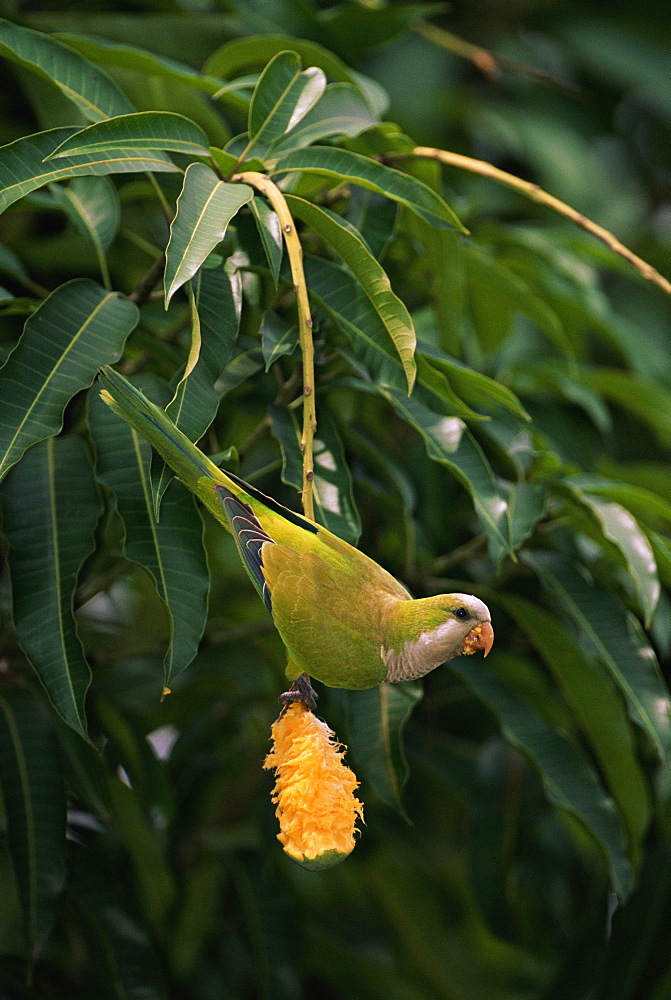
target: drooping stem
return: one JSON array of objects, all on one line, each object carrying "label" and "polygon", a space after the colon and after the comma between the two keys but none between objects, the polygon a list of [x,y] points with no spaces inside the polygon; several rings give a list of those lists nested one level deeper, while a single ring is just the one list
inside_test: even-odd
[{"label": "drooping stem", "polygon": [[264,173],[246,171],[234,175],[231,179],[251,185],[267,198],[278,216],[288,256],[297,303],[299,338],[302,356],[303,378],[303,420],[301,447],[303,460],[302,501],[303,510],[307,517],[314,520],[313,485],[313,441],[316,425],[314,351],[312,335],[312,322],[302,259],[302,249],[294,221],[282,192]]},{"label": "drooping stem", "polygon": [[653,267],[626,247],[608,230],[592,221],[570,206],[543,190],[539,186],[500,169],[487,162],[452,152],[435,148],[417,146],[413,151],[413,155],[435,159],[441,162],[494,180],[520,192],[533,201],[549,208],[569,219],[607,245],[610,249],[633,265],[643,277],[655,283],[667,293],[671,295],[671,283]]}]

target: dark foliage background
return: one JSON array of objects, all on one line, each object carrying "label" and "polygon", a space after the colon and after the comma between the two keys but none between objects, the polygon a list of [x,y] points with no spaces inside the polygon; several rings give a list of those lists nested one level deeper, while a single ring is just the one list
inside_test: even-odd
[{"label": "dark foliage background", "polygon": [[[144,3],[0,4],[0,123],[0,363],[0,462],[4,569],[0,581],[0,992],[9,998],[151,1000],[354,998],[482,1000],[662,1000],[671,993],[668,941],[671,876],[668,695],[671,563],[671,304],[668,296],[585,231],[493,180],[422,159],[393,160],[404,140],[467,154],[536,183],[605,228],[666,276],[671,274],[669,5],[484,0],[450,5],[302,0],[158,0]],[[295,408],[298,386],[294,299],[248,209],[240,212],[192,282],[177,289],[168,308],[140,282],[165,249],[183,177],[169,165],[219,161],[168,144],[126,172],[90,166],[37,180],[48,153],[93,117],[72,95],[77,75],[40,50],[27,51],[12,25],[52,35],[102,68],[119,89],[106,114],[167,111],[185,115],[220,150],[246,129],[250,89],[272,55],[295,44],[304,68],[318,63],[347,90],[347,127],[317,142],[391,164],[442,195],[471,235],[426,220],[409,205],[348,182],[342,160],[330,176],[306,172],[292,182],[292,193],[336,213],[335,238],[307,217],[301,230],[315,322],[325,519],[422,595],[447,590],[475,592],[491,606],[497,642],[489,660],[458,660],[387,697],[320,690],[319,712],[337,732],[362,783],[366,825],[351,858],[318,875],[298,868],[280,850],[263,759],[283,682],[284,651],[223,530],[172,483],[165,494],[158,534],[151,532],[147,451],[137,460],[128,432],[99,403],[94,370],[111,361],[163,404],[176,390],[200,323],[204,361],[190,384],[202,448],[286,504],[297,507]],[[367,256],[361,274],[338,248],[344,219],[359,231],[411,315],[420,340],[417,388],[409,401],[395,351],[365,293],[377,273]],[[11,160],[8,144],[50,129],[38,152]],[[75,331],[88,345],[59,383],[52,372],[75,352]],[[277,157],[258,141],[252,169],[273,169]],[[215,99],[220,83],[254,76]]]}]

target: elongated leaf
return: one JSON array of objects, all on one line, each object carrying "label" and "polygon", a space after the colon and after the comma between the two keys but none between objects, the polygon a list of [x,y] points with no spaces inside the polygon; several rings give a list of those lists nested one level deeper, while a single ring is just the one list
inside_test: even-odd
[{"label": "elongated leaf", "polygon": [[514,559],[515,555],[510,533],[511,529],[508,512],[508,503],[499,490],[491,468],[483,452],[462,421],[456,417],[443,417],[430,410],[414,397],[408,398],[392,387],[380,388],[380,392],[392,403],[398,414],[420,434],[424,441],[427,453],[431,459],[449,468],[471,495],[478,518],[489,540],[493,558],[498,558],[502,550]]},{"label": "elongated leaf", "polygon": [[625,845],[624,835],[611,799],[605,793],[594,771],[581,751],[561,732],[555,730],[507,685],[488,670],[475,670],[466,660],[457,658],[450,663],[450,669],[459,676],[475,695],[489,707],[499,719],[506,738],[528,756],[538,771],[549,800],[569,812],[581,821],[597,842],[605,855],[614,889],[621,897],[626,897],[631,888],[632,872]]},{"label": "elongated leaf", "polygon": [[220,47],[209,57],[203,68],[204,73],[227,78],[233,78],[243,70],[255,66],[265,66],[271,58],[285,51],[292,51],[298,54],[304,63],[320,67],[331,79],[352,82],[356,74],[332,52],[315,42],[280,34],[267,34],[233,39]]},{"label": "elongated leaf", "polygon": [[495,350],[508,336],[515,313],[522,312],[532,320],[565,357],[571,358],[575,357],[575,349],[558,316],[543,299],[512,271],[473,244],[469,244],[464,250],[467,280],[467,295],[471,314],[480,340],[485,351]]},{"label": "elongated leaf", "polygon": [[262,348],[266,372],[280,356],[292,353],[298,347],[299,338],[297,326],[291,324],[272,310],[266,310],[260,330],[262,341]]},{"label": "elongated leaf", "polygon": [[117,1000],[166,1000],[167,995],[163,983],[163,972],[156,949],[146,928],[142,926],[134,912],[129,908],[127,886],[119,880],[113,868],[100,865],[97,854],[81,843],[68,842],[69,888],[82,911],[81,933],[91,953],[96,956],[100,981],[108,984],[112,995]]},{"label": "elongated leaf", "polygon": [[235,354],[231,360],[224,368],[216,382],[215,387],[221,398],[236,388],[260,370],[263,366],[262,352],[257,348],[251,348],[246,350],[242,350]]},{"label": "elongated leaf", "polygon": [[79,230],[89,237],[94,247],[105,286],[110,288],[110,277],[104,252],[112,242],[118,230],[120,219],[120,208],[119,199],[115,188],[108,179],[103,177],[88,176],[76,178],[66,187],[52,185],[50,189],[55,199]]},{"label": "elongated leaf", "polygon": [[621,700],[601,669],[583,655],[577,644],[560,620],[529,601],[508,595],[502,602],[540,654],[564,692],[588,740],[626,824],[629,836],[630,854],[634,862],[639,854],[641,841],[649,821],[650,806],[648,786],[637,759],[631,732]]},{"label": "elongated leaf", "polygon": [[617,369],[602,368],[585,372],[582,376],[587,385],[645,423],[661,444],[666,447],[671,446],[671,393],[667,387],[636,375]]},{"label": "elongated leaf", "polygon": [[283,241],[280,222],[276,213],[272,210],[264,199],[255,196],[249,203],[249,207],[256,224],[271,272],[275,286],[277,287],[283,254]]},{"label": "elongated leaf", "polygon": [[[397,351],[393,347],[387,332],[372,304],[360,285],[346,269],[321,259],[306,256],[304,263],[309,295],[333,320],[348,337],[359,361],[364,365],[373,380],[378,384],[391,385],[407,393],[407,378]],[[466,419],[480,420],[484,418],[469,407],[454,393],[445,377],[422,358],[417,358],[417,384],[414,391],[417,398],[446,415],[458,415]]]},{"label": "elongated leaf", "polygon": [[204,261],[214,248],[223,238],[229,223],[238,210],[253,197],[253,189],[243,184],[230,184],[220,180],[209,167],[201,163],[192,163],[187,169],[182,190],[177,202],[177,211],[172,223],[170,238],[166,253],[165,285],[166,307],[175,291],[197,272]]},{"label": "elongated leaf", "polygon": [[21,691],[7,688],[0,695],[0,780],[7,826],[7,836],[20,894],[26,944],[31,952],[48,933],[53,921],[57,900],[65,881],[66,800],[57,745],[48,719],[40,704]]},{"label": "elongated leaf", "polygon": [[[508,533],[512,549],[516,551],[532,533],[534,528],[544,515],[547,492],[545,485],[538,483],[519,482],[509,483],[503,480],[499,480],[499,489],[507,503],[506,516],[508,523]],[[492,542],[489,547],[497,564],[505,553],[505,549],[497,547],[496,543]]]},{"label": "elongated leaf", "polygon": [[288,132],[273,143],[269,153],[272,158],[318,142],[326,137],[341,136],[354,137],[377,123],[377,119],[359,88],[349,83],[335,83],[327,86],[323,94],[298,124],[294,125]]},{"label": "elongated leaf", "polygon": [[567,479],[563,484],[568,490],[573,498],[594,517],[605,537],[615,545],[623,557],[628,573],[644,615],[645,623],[649,624],[660,596],[660,587],[654,555],[645,535],[638,525],[634,517],[619,503],[592,495],[581,487],[578,482]]},{"label": "elongated leaf", "polygon": [[88,120],[96,121],[133,112],[134,108],[125,96],[103,71],[76,52],[45,34],[24,28],[5,20],[0,20],[0,53],[54,83]]},{"label": "elongated leaf", "polygon": [[376,688],[362,691],[348,691],[340,693],[347,714],[348,732],[348,743],[357,760],[357,771],[369,780],[382,800],[405,816],[401,793],[409,775],[409,771],[403,747],[403,731],[415,706],[422,697],[423,690],[420,682],[406,682],[397,684],[383,683]]},{"label": "elongated leaf", "polygon": [[660,674],[658,663],[636,620],[619,604],[597,584],[588,580],[572,566],[559,558],[527,553],[524,557],[558,601],[578,630],[583,648],[588,656],[594,656],[606,667],[625,698],[629,713],[647,735],[663,762],[668,762],[671,751],[671,730],[669,722],[669,698]]},{"label": "elongated leaf", "polygon": [[428,359],[433,365],[445,374],[458,395],[472,406],[493,404],[500,406],[527,421],[531,419],[518,398],[508,387],[452,358],[439,349],[420,339],[417,348],[418,354]]},{"label": "elongated leaf", "polygon": [[[195,280],[195,290],[192,301],[192,324],[198,327],[199,350],[195,364],[189,372],[185,371],[177,385],[174,395],[165,410],[178,427],[193,441],[198,441],[210,425],[216,414],[221,396],[215,388],[215,384],[230,360],[238,332],[239,312],[228,273],[221,268],[201,268]],[[173,475],[166,463],[153,452],[151,474],[155,516],[158,521],[161,499]]]},{"label": "elongated leaf", "polygon": [[209,145],[207,137],[201,128],[188,118],[176,113],[153,111],[126,114],[93,124],[69,137],[51,153],[47,160],[59,159],[64,156],[71,156],[117,150],[169,150],[191,156],[209,156]]},{"label": "elongated leaf", "polygon": [[[313,492],[315,508],[315,519],[336,534],[355,546],[361,531],[360,519],[353,500],[351,476],[345,460],[344,450],[335,425],[327,413],[323,412],[320,416],[313,447],[314,467]],[[272,406],[270,410],[273,434],[280,444],[283,457],[282,480],[298,490],[302,490],[302,455],[300,447],[301,430],[296,413],[284,407]]]},{"label": "elongated leaf", "polygon": [[145,567],[153,576],[159,595],[167,607],[171,620],[171,642],[164,661],[165,686],[169,687],[172,681],[193,659],[205,624],[209,578],[202,540],[202,523],[189,493],[179,482],[173,482],[163,501],[161,521],[154,522],[149,472],[150,446],[139,435],[113,413],[94,391],[89,398],[89,422],[96,449],[96,470],[98,478],[113,490],[126,531],[125,552],[127,557]]},{"label": "elongated leaf", "polygon": [[[581,490],[593,495],[615,501],[625,507],[642,520],[651,519],[657,524],[661,520],[671,525],[671,499],[667,500],[665,496],[653,491],[653,483],[663,495],[665,491],[665,484],[662,476],[671,470],[664,469],[657,479],[657,469],[651,477],[651,488],[641,485],[609,479],[603,476],[583,475],[572,477],[571,482],[577,484]],[[619,466],[615,466],[612,471],[614,476],[632,470],[621,470]]]},{"label": "elongated leaf", "polygon": [[55,162],[44,163],[45,158],[65,139],[74,133],[71,128],[57,128],[22,138],[0,148],[0,212],[27,194],[51,182],[82,175],[99,175],[143,171],[162,171],[175,172],[179,169],[165,154],[131,150],[117,150],[113,153],[104,153],[62,158]]},{"label": "elongated leaf", "polygon": [[454,227],[466,232],[451,208],[431,188],[410,176],[353,152],[346,150],[315,145],[281,156],[272,173],[282,175],[295,172],[308,172],[331,178],[336,183],[353,183],[383,195],[401,204],[438,227]]},{"label": "elongated leaf", "polygon": [[191,67],[174,59],[161,56],[135,46],[102,38],[59,32],[54,37],[98,65],[107,65],[131,71],[145,76],[154,76],[200,90],[212,95],[221,89],[224,81],[217,77],[199,73]]},{"label": "elongated leaf", "polygon": [[94,547],[93,532],[102,511],[87,453],[81,439],[71,436],[64,438],[50,438],[30,449],[21,462],[12,469],[3,486],[5,532],[9,542],[15,627],[21,645],[45,687],[54,706],[65,722],[82,736],[86,737],[85,698],[90,681],[90,672],[77,634],[73,612],[73,598],[80,566]]},{"label": "elongated leaf", "polygon": [[61,430],[64,407],[76,393],[91,384],[98,368],[119,358],[126,338],[138,320],[137,306],[87,279],[76,279],[58,287],[26,322],[23,335],[0,371],[0,394],[4,407],[4,419],[0,426],[0,480],[28,447]]},{"label": "elongated leaf", "polygon": [[393,292],[388,278],[384,270],[371,254],[356,229],[345,220],[329,211],[297,197],[287,195],[287,201],[293,214],[304,220],[313,229],[324,237],[338,253],[360,283],[397,349],[407,381],[408,393],[412,391],[416,376],[416,364],[414,358],[416,337],[412,320],[405,305]]},{"label": "elongated leaf", "polygon": [[326,76],[318,67],[311,67],[301,72],[301,60],[294,51],[279,52],[268,64],[262,74],[253,93],[249,113],[248,130],[252,142],[271,142],[281,136],[300,121],[322,94],[326,85]]}]

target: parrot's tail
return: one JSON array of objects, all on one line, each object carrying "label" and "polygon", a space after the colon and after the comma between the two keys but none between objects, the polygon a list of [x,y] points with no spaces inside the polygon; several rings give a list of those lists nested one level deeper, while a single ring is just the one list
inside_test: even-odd
[{"label": "parrot's tail", "polygon": [[182,482],[205,502],[218,519],[222,520],[222,509],[214,489],[216,483],[222,484],[237,494],[241,491],[238,483],[231,479],[194,445],[172,421],[162,409],[154,404],[141,392],[111,367],[105,366],[101,371],[99,377],[104,387],[100,397],[116,413],[124,419],[152,445]]}]

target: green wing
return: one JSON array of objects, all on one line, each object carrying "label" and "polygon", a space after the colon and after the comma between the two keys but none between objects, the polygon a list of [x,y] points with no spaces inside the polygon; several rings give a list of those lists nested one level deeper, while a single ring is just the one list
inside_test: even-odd
[{"label": "green wing", "polygon": [[296,551],[288,546],[272,545],[263,549],[263,570],[272,598],[272,613],[277,628],[297,668],[333,687],[366,688],[380,683],[386,672],[386,665],[382,659],[381,613],[379,593],[355,575],[332,565],[315,553]]}]

